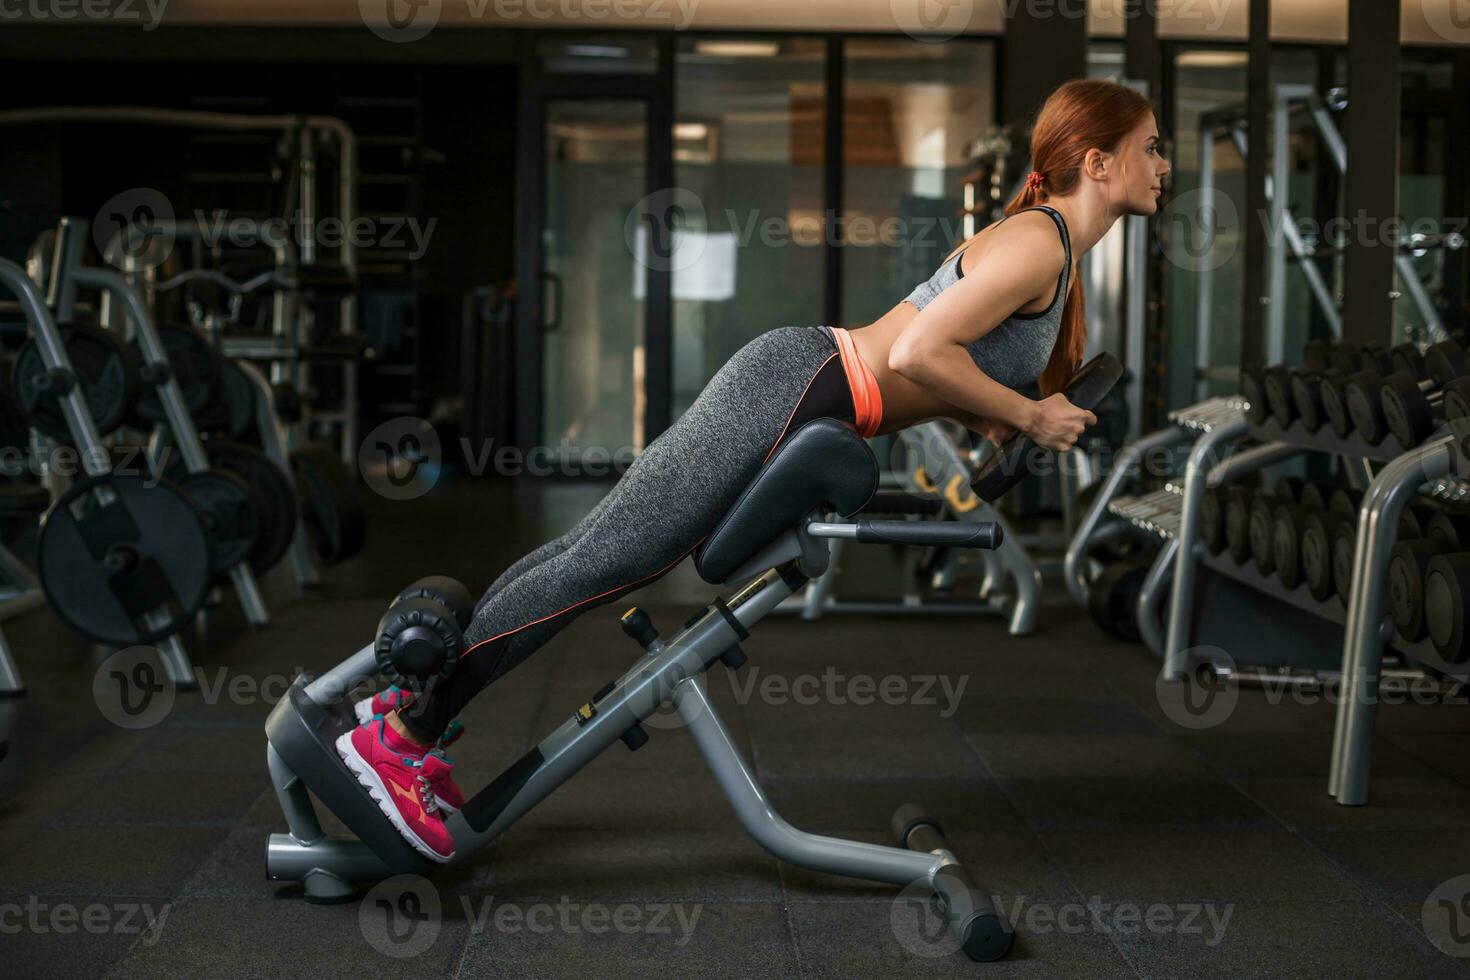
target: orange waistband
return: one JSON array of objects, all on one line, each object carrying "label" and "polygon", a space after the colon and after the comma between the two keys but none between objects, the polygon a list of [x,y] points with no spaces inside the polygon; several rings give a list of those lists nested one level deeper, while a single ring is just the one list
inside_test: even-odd
[{"label": "orange waistband", "polygon": [[848,380],[856,417],[855,422],[859,434],[866,438],[876,434],[882,421],[882,404],[881,393],[874,375],[859,354],[849,332],[842,327],[829,327],[837,345],[843,368]]}]

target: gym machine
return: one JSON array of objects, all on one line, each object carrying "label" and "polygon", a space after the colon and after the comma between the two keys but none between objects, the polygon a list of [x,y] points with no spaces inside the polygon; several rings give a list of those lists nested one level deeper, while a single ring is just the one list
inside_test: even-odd
[{"label": "gym machine", "polygon": [[[704,690],[703,673],[718,664],[735,671],[747,660],[740,646],[756,623],[828,566],[827,540],[994,549],[1003,540],[1001,528],[991,523],[826,520],[861,511],[879,487],[879,468],[870,449],[848,424],[817,418],[785,439],[695,554],[695,566],[704,581],[738,588],[729,599],[717,599],[665,641],[645,613],[635,607],[622,616],[623,630],[645,650],[638,663],[575,710],[573,715],[446,820],[457,850],[449,865],[462,863],[617,740],[636,751],[649,739],[641,723],[669,701],[699,747],[746,830],[781,860],[822,871],[907,886],[923,885],[939,898],[949,930],[968,955],[980,961],[1004,957],[1014,937],[988,897],[949,850],[937,822],[914,804],[898,809],[892,823],[900,846],[881,846],[803,833],[777,815]],[[468,591],[452,580],[431,577],[406,589],[383,618],[376,639],[323,675],[298,677],[266,722],[268,766],[290,833],[271,835],[266,852],[267,874],[272,880],[301,881],[308,902],[349,901],[357,884],[403,873],[428,874],[438,867],[401,837],[338,755],[334,742],[357,724],[347,693],[379,673],[413,685],[452,671],[474,603]],[[1015,435],[976,476],[972,486],[978,497],[992,502],[1024,478],[1031,440]],[[1108,354],[1086,364],[1066,390],[1073,403],[1091,408],[1117,382],[1123,367]],[[313,795],[357,836],[327,836],[310,799]]]},{"label": "gym machine", "polygon": [[898,435],[911,460],[901,475],[908,492],[892,496],[879,492],[867,506],[865,513],[905,514],[973,524],[990,523],[1002,528],[1002,539],[997,548],[980,551],[986,571],[975,602],[926,596],[916,588],[916,579],[926,574],[933,592],[941,595],[953,588],[963,551],[936,549],[934,566],[926,568],[905,548],[901,576],[905,595],[898,601],[840,599],[836,593],[845,543],[841,538],[831,540],[831,558],[824,572],[813,580],[803,592],[777,607],[776,612],[798,612],[803,620],[814,621],[829,613],[952,615],[999,615],[1007,618],[1010,635],[1030,635],[1035,629],[1040,601],[1041,573],[1025,547],[998,510],[969,489],[974,467],[943,423],[931,422],[904,430]]}]

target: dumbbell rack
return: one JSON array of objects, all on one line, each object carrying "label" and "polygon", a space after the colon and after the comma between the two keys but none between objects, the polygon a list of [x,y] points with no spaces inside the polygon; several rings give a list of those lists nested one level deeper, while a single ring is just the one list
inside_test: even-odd
[{"label": "dumbbell rack", "polygon": [[[1257,425],[1241,417],[1236,423],[1216,429],[1214,445],[1196,444],[1186,470],[1164,677],[1183,680],[1189,669],[1190,646],[1205,639],[1251,646],[1280,644],[1284,637],[1292,648],[1333,645],[1342,627],[1342,654],[1335,666],[1340,670],[1343,687],[1337,710],[1328,790],[1343,806],[1365,803],[1384,644],[1413,661],[1452,677],[1458,669],[1443,660],[1428,640],[1409,643],[1394,633],[1385,608],[1388,567],[1401,513],[1425,483],[1451,476],[1470,478],[1470,459],[1461,440],[1441,429],[1418,447],[1404,447],[1391,435],[1371,446],[1355,433],[1339,439],[1329,430],[1311,433],[1299,421],[1283,427],[1272,417]],[[1345,606],[1338,600],[1317,600],[1303,583],[1289,590],[1248,563],[1240,566],[1228,557],[1207,555],[1200,540],[1199,511],[1205,490],[1272,462],[1308,451],[1336,454],[1365,467],[1369,461],[1385,464],[1368,485],[1361,505],[1350,595]],[[1227,581],[1281,600],[1268,632],[1254,633],[1252,618],[1214,586]],[[1264,444],[1207,469],[1209,451],[1249,436]],[[1216,577],[1204,587],[1196,587],[1197,566]]]}]

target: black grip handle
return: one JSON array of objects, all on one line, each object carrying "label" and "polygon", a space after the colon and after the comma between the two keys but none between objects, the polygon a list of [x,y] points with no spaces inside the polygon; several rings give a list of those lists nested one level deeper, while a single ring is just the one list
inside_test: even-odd
[{"label": "black grip handle", "polygon": [[912,522],[907,521],[858,521],[856,539],[860,543],[883,543],[928,546],[939,546],[995,549],[1001,545],[1004,536],[1000,525],[994,522],[979,522],[975,523],[951,521]]}]

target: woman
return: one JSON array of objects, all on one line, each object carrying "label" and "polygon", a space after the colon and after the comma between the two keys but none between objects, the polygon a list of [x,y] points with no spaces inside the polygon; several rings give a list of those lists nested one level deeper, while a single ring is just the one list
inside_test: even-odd
[{"label": "woman", "polygon": [[[462,730],[452,720],[473,695],[518,664],[581,613],[658,579],[689,555],[712,530],[785,435],[811,419],[826,416],[850,421],[864,437],[889,433],[935,418],[951,418],[997,441],[1019,429],[1043,447],[1065,452],[1096,418],[1058,393],[1082,359],[1086,339],[1083,303],[1075,265],[1122,215],[1153,215],[1169,168],[1158,152],[1157,127],[1148,101],[1126,87],[1104,81],[1073,81],[1053,92],[1036,119],[1031,146],[1034,169],[1003,219],[960,245],[929,279],[875,323],[860,329],[783,327],[749,342],[720,369],[688,411],[645,449],[606,497],[571,530],[515,562],[485,593],[466,632],[466,649],[450,679],[416,697],[393,687],[356,707],[363,724],[337,741],[338,751],[409,843],[432,860],[447,861],[454,851],[442,817],[464,803],[442,749]],[[1014,390],[1038,380],[1045,397],[1034,401]]]}]

